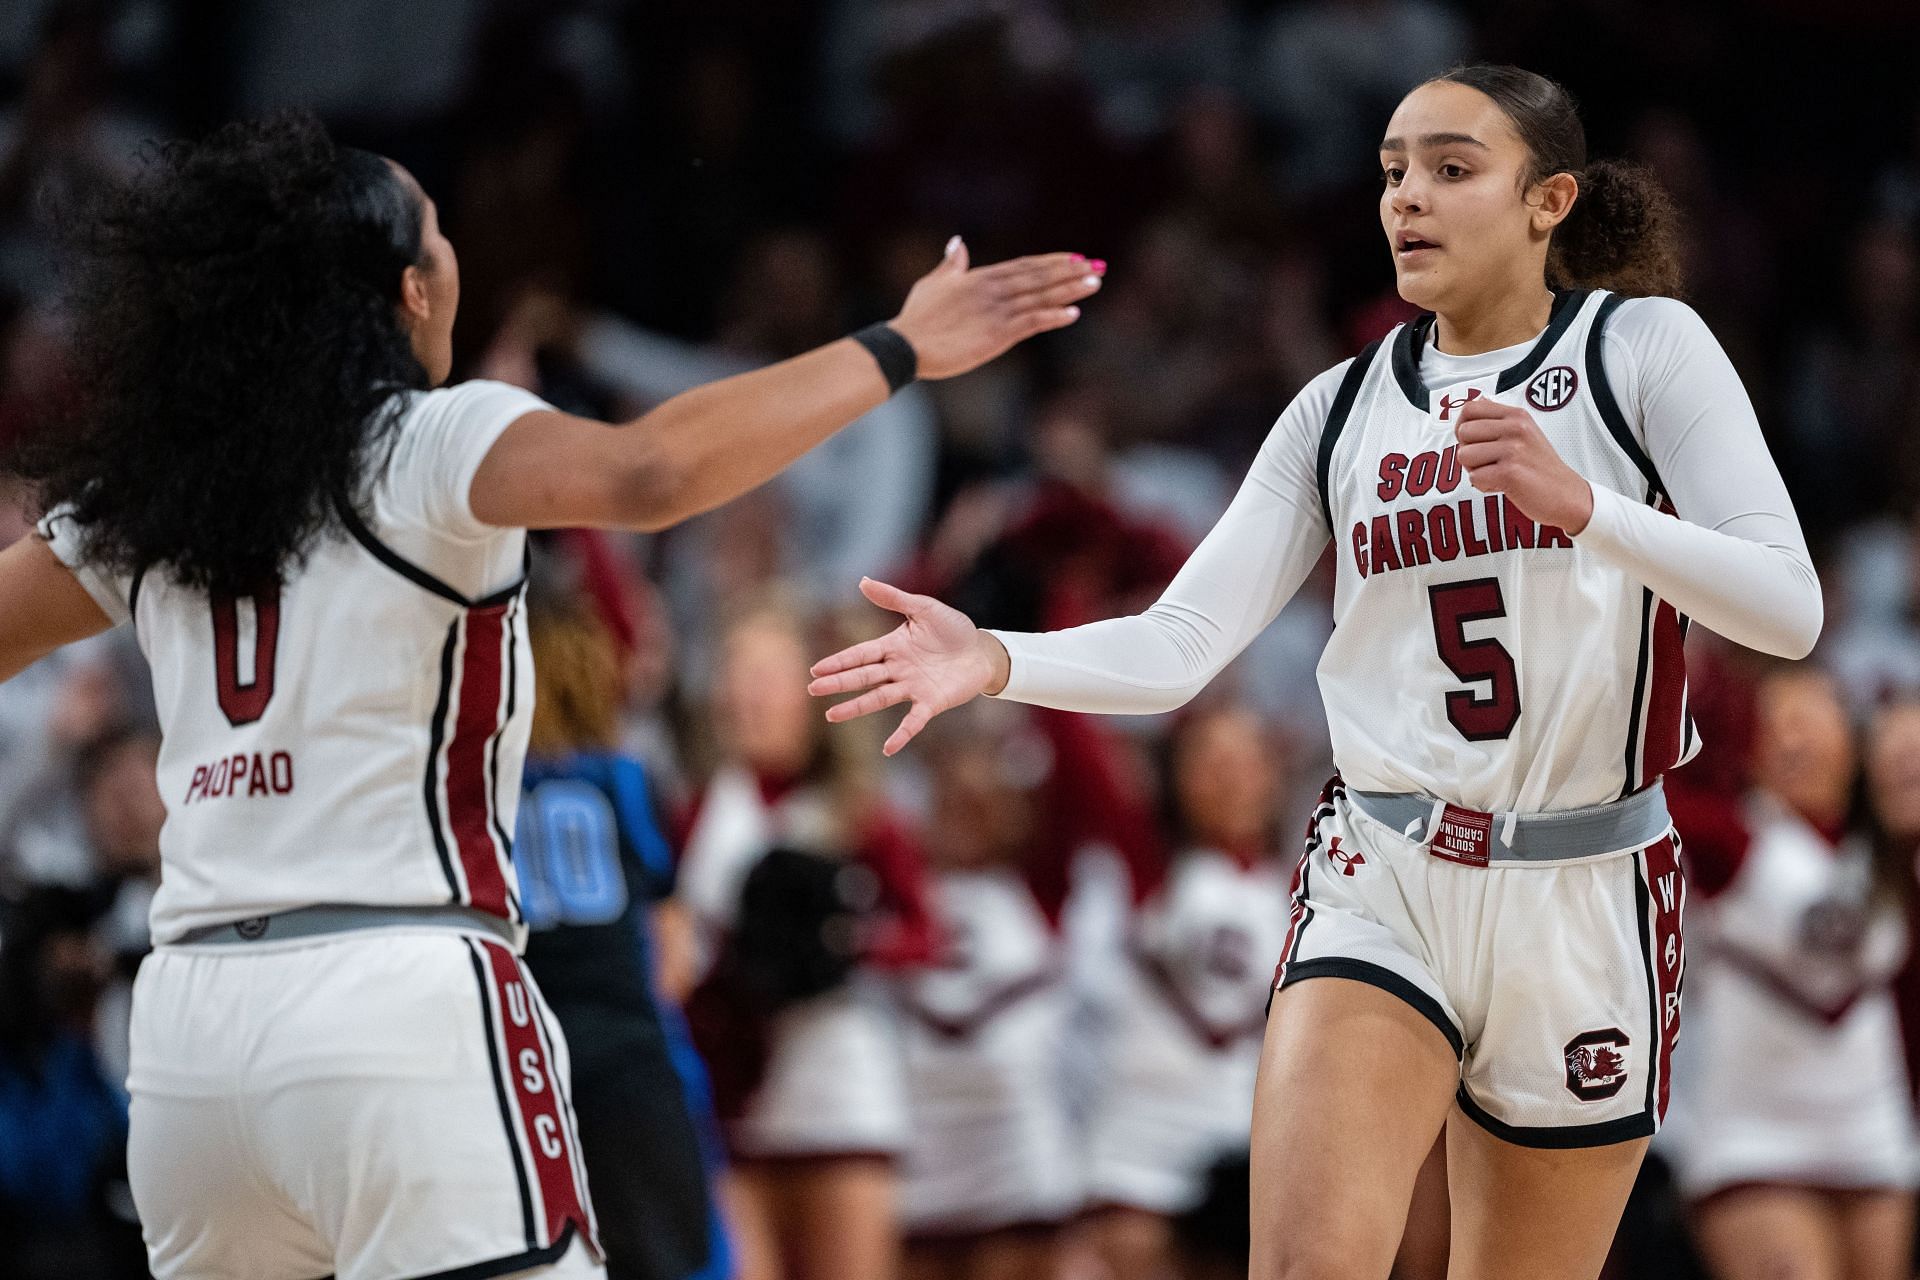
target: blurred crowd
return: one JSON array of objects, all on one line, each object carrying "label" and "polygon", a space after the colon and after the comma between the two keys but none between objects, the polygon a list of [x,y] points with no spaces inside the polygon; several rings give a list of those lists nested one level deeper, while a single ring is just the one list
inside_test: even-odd
[{"label": "blurred crowd", "polygon": [[[1582,101],[1594,149],[1649,165],[1685,212],[1688,295],[1740,368],[1815,550],[1828,605],[1815,713],[1781,713],[1778,674],[1695,629],[1693,705],[1709,747],[1679,780],[1731,879],[1756,792],[1843,842],[1851,831],[1881,852],[1885,902],[1909,900],[1920,827],[1920,736],[1897,713],[1920,689],[1920,89],[1906,64],[1920,16],[1899,2],[1633,0],[613,0],[12,0],[0,8],[0,443],[30,430],[64,384],[55,220],[62,196],[136,166],[149,143],[287,105],[317,109],[341,138],[402,160],[436,200],[464,273],[457,375],[517,382],[564,408],[618,421],[701,381],[794,354],[885,316],[957,232],[976,260],[1070,248],[1111,264],[1084,321],[960,380],[909,389],[756,493],[662,535],[545,538],[618,657],[621,749],[641,762],[675,839],[686,938],[660,950],[662,998],[689,1001],[733,1157],[726,1198],[753,1275],[879,1275],[836,1249],[868,1232],[883,1257],[905,1236],[916,1275],[1227,1275],[1244,1266],[1245,1106],[1298,834],[1331,767],[1313,669],[1331,625],[1330,575],[1319,575],[1197,705],[1175,716],[1095,722],[996,704],[949,718],[889,763],[859,726],[828,730],[803,690],[809,661],[885,624],[854,590],[862,573],[942,597],[987,627],[1053,629],[1145,606],[1220,512],[1280,409],[1313,376],[1404,318],[1375,216],[1373,139],[1403,91],[1461,60],[1511,60],[1561,79]],[[55,656],[0,689],[0,1251],[26,1275],[144,1275],[122,1162],[127,989],[142,953],[164,806],[151,781],[157,743],[139,651],[123,632]],[[827,847],[873,874],[856,962],[772,1012],[748,1067],[727,1059],[737,1020],[701,1012],[756,859],[792,844]],[[1621,1232],[1618,1276],[1694,1276],[1675,1194],[1656,1160]],[[0,493],[0,543],[28,528],[22,495]],[[986,1233],[1006,1247],[990,1257],[942,1246]]]}]

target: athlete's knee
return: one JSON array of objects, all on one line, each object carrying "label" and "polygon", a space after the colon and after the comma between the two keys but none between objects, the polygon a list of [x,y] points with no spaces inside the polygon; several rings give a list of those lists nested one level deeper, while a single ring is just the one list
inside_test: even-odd
[{"label": "athlete's knee", "polygon": [[1385,1280],[1392,1263],[1392,1251],[1382,1254],[1376,1242],[1359,1240],[1330,1232],[1310,1232],[1262,1242],[1255,1240],[1250,1269],[1250,1280]]}]

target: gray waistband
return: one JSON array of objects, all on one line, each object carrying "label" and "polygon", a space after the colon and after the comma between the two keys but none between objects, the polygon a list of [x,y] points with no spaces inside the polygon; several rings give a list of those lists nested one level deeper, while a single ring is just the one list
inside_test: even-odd
[{"label": "gray waistband", "polygon": [[[1491,839],[1488,844],[1490,862],[1558,862],[1630,851],[1657,842],[1668,833],[1670,822],[1662,784],[1658,781],[1620,801],[1588,808],[1531,814],[1501,813],[1480,816],[1491,817]],[[1431,840],[1444,804],[1430,796],[1348,790],[1345,795],[1366,814],[1420,844]]]},{"label": "gray waistband", "polygon": [[234,922],[191,929],[174,941],[176,945],[219,945],[292,940],[377,928],[421,927],[486,932],[510,946],[517,946],[516,928],[510,922],[490,914],[461,906],[417,907],[330,904],[312,906]]}]

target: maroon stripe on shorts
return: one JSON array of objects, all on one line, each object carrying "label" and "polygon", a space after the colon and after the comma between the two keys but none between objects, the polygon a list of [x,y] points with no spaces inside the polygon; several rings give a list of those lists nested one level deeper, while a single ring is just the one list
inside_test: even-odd
[{"label": "maroon stripe on shorts", "polygon": [[1649,1100],[1656,1120],[1664,1117],[1669,1098],[1671,1054],[1679,1032],[1680,996],[1685,960],[1681,921],[1686,889],[1676,841],[1672,835],[1646,848],[1643,854],[1652,920],[1650,961],[1655,977],[1655,1006],[1657,1042],[1653,1096]]},{"label": "maroon stripe on shorts", "polygon": [[571,1127],[553,1068],[537,1023],[539,1013],[534,994],[515,956],[503,946],[482,944],[499,1007],[504,1066],[518,1114],[525,1151],[534,1171],[547,1244],[558,1240],[569,1222],[588,1240],[593,1240],[593,1229],[574,1175]]},{"label": "maroon stripe on shorts", "polygon": [[508,607],[505,603],[468,610],[458,712],[446,756],[446,789],[448,822],[466,880],[468,902],[481,910],[510,919],[507,883],[490,827],[491,801],[487,770],[488,747],[501,725],[503,624]]}]

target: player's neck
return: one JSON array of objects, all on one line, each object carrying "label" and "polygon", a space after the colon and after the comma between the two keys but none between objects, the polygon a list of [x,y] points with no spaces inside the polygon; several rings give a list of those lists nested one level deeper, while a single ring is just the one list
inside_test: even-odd
[{"label": "player's neck", "polygon": [[1537,290],[1506,290],[1455,311],[1438,313],[1435,332],[1438,350],[1449,355],[1477,355],[1530,341],[1545,328],[1551,316],[1554,295],[1543,287]]}]

